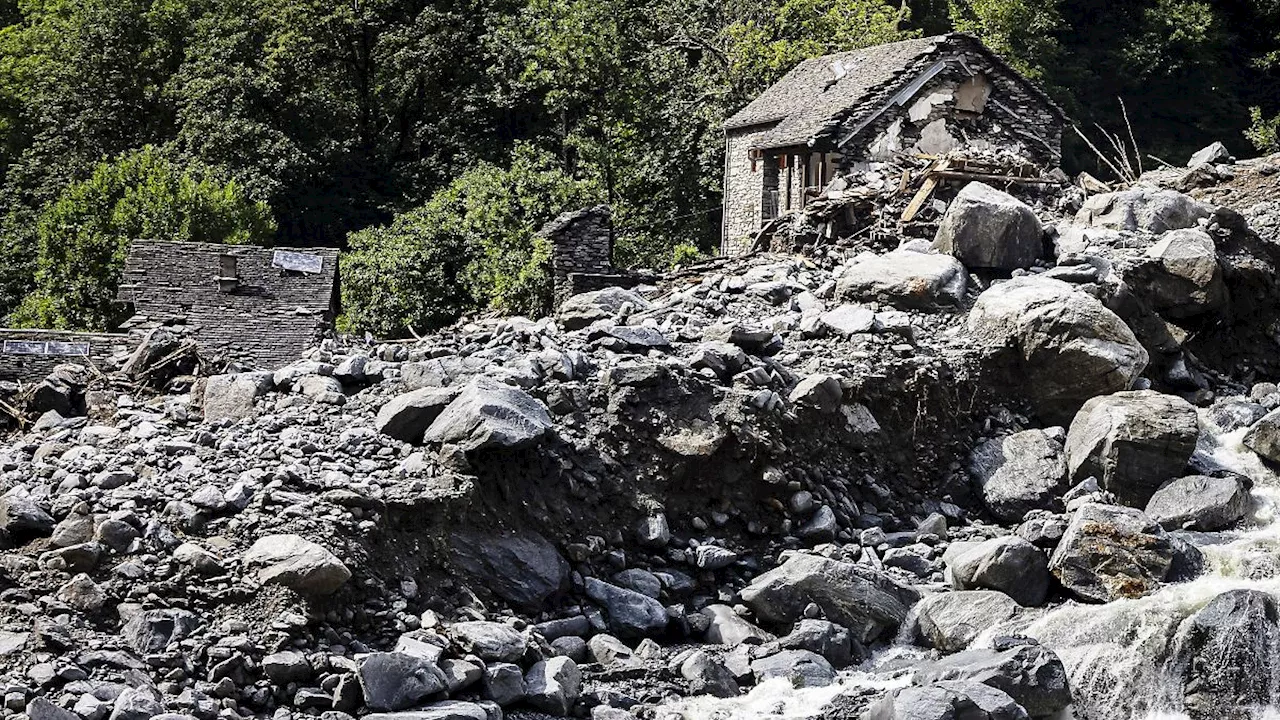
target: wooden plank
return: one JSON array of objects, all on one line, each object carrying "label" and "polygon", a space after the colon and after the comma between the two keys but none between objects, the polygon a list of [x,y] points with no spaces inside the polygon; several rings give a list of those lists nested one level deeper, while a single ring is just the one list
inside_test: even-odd
[{"label": "wooden plank", "polygon": [[935,190],[940,181],[938,174],[950,167],[950,160],[945,158],[938,163],[936,168],[929,171],[924,182],[901,216],[901,222],[905,223],[913,220],[923,207],[925,203]]},{"label": "wooden plank", "polygon": [[929,176],[944,179],[956,179],[975,180],[987,182],[1004,182],[1026,184],[1058,184],[1059,181],[1041,178],[1032,178],[1008,175],[943,170],[931,172]]}]

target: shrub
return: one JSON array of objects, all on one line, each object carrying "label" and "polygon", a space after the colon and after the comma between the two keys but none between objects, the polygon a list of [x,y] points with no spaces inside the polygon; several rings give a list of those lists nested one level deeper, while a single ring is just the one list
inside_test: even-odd
[{"label": "shrub", "polygon": [[390,225],[352,233],[348,238],[351,250],[342,263],[344,331],[368,331],[380,336],[395,336],[438,328],[468,311],[488,308],[535,316],[548,312],[552,295],[549,267],[550,249],[535,233],[559,213],[598,203],[601,195],[594,183],[574,179],[562,171],[552,155],[522,144],[515,149],[509,169],[483,162],[464,173],[420,207],[396,217]]},{"label": "shrub", "polygon": [[1243,133],[1259,152],[1266,153],[1280,152],[1280,114],[1269,118],[1264,117],[1261,108],[1254,107],[1250,109],[1252,126]]},{"label": "shrub", "polygon": [[207,168],[176,166],[152,146],[100,164],[89,179],[67,187],[39,213],[36,226],[37,246],[35,288],[9,319],[14,325],[83,330],[108,330],[118,323],[123,308],[114,301],[129,244],[131,240],[148,239],[220,243],[267,243],[275,229],[267,205],[250,200],[239,186]]}]

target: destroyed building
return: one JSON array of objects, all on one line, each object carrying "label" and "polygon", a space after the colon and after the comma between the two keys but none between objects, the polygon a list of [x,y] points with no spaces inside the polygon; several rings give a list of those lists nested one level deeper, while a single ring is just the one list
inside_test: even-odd
[{"label": "destroyed building", "polygon": [[330,248],[291,249],[165,241],[137,241],[132,244],[122,276],[118,299],[132,305],[135,315],[126,325],[133,330],[169,324],[187,329],[204,355],[256,369],[275,369],[289,362],[331,330],[338,308],[337,271],[338,250]]},{"label": "destroyed building", "polygon": [[803,207],[839,173],[863,169],[906,155],[941,155],[963,150],[983,152],[999,149],[1050,169],[1059,163],[1065,114],[1043,91],[974,38],[961,33],[903,41],[804,61],[725,123],[726,158],[721,251],[733,255],[750,249],[752,235],[783,212]]}]

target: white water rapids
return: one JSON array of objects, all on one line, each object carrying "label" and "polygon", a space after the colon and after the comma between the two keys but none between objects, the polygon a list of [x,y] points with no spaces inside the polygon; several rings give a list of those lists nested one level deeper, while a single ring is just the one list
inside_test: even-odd
[{"label": "white water rapids", "polygon": [[[1252,478],[1254,484],[1251,514],[1238,530],[1208,535],[1200,549],[1206,560],[1205,572],[1192,581],[1165,585],[1149,596],[1097,605],[1070,603],[1048,610],[1032,610],[1006,624],[988,629],[970,647],[990,647],[993,637],[1018,633],[1035,638],[1059,656],[1066,667],[1075,702],[1061,720],[1189,720],[1183,700],[1187,653],[1180,644],[1186,639],[1187,620],[1222,592],[1239,589],[1258,590],[1280,598],[1280,478],[1240,443],[1244,430],[1216,436],[1207,417],[1203,417],[1199,459]],[[892,670],[909,664],[911,659],[927,660],[929,651],[901,645],[882,651],[859,668],[841,673],[836,686],[794,690],[783,680],[770,681],[735,699],[698,698],[665,707],[658,717],[691,720],[754,720],[764,717],[791,720],[815,717],[835,696],[857,689],[889,690],[910,684],[910,674]],[[1275,638],[1238,638],[1253,652],[1272,657],[1270,678],[1254,678],[1253,685],[1269,688],[1270,705],[1253,709],[1245,716],[1255,720],[1280,720],[1280,649]],[[1225,663],[1223,658],[1196,658],[1201,663]]]}]

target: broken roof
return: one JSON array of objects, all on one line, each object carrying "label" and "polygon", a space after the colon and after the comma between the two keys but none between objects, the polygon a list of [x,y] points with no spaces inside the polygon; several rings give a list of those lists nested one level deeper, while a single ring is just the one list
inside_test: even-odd
[{"label": "broken roof", "polygon": [[777,125],[755,141],[754,146],[762,148],[809,145],[834,123],[854,119],[856,115],[874,112],[875,108],[855,108],[858,104],[893,86],[910,82],[909,69],[923,58],[947,50],[954,50],[960,44],[981,52],[1014,76],[1058,115],[1065,117],[1063,111],[1032,82],[1020,74],[976,39],[962,32],[938,36],[907,40],[805,60],[749,104],[725,122],[724,130],[771,124]]}]

